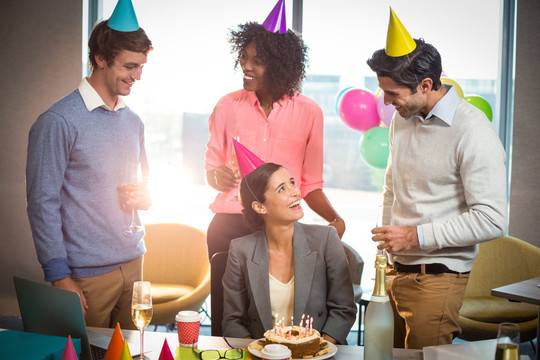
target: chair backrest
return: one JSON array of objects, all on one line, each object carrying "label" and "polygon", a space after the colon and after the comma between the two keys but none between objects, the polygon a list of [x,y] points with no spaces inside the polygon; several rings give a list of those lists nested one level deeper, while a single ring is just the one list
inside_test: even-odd
[{"label": "chair backrest", "polygon": [[205,232],[199,229],[188,225],[176,223],[156,223],[145,225],[146,234],[144,238],[147,252],[144,258],[143,269],[143,279],[151,282],[171,284],[183,284],[192,286],[196,286],[201,283],[208,271],[209,264],[207,252],[206,236]]},{"label": "chair backrest", "polygon": [[354,285],[361,285],[361,280],[364,264],[362,257],[348,244],[342,242],[345,252],[349,265],[351,280]]},{"label": "chair backrest", "polygon": [[224,274],[228,257],[228,252],[218,252],[211,257],[211,289],[210,293],[211,297],[211,336],[222,336],[223,303],[223,291],[222,278]]},{"label": "chair backrest", "polygon": [[466,291],[465,296],[490,296],[492,288],[498,287],[521,281],[540,276],[540,249],[526,242],[511,236],[506,236],[479,244],[479,253],[472,268]]}]

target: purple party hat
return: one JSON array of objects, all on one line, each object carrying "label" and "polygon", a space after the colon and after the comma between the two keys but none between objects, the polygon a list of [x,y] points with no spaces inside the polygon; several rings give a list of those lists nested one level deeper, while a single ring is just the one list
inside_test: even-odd
[{"label": "purple party hat", "polygon": [[286,17],[285,8],[285,0],[278,0],[278,1],[265,20],[262,25],[264,26],[266,30],[273,33],[278,32],[281,34],[287,33]]}]

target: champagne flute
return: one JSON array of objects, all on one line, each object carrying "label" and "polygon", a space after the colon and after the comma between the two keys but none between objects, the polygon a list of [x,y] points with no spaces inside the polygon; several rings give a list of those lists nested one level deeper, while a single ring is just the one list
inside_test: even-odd
[{"label": "champagne flute", "polygon": [[[123,204],[125,206],[125,202],[129,200],[130,193],[139,190],[146,185],[138,179],[140,179],[140,163],[133,161],[128,161],[126,164],[123,182],[120,186],[120,193]],[[129,236],[134,233],[143,231],[143,227],[136,224],[135,220],[136,210],[132,205],[131,207],[131,221],[130,225],[124,227],[123,230],[124,235]]]},{"label": "champagne flute", "polygon": [[[390,225],[392,224],[391,215],[391,207],[382,205],[378,207],[376,221],[375,227],[380,227]],[[377,255],[384,255],[385,253],[385,249],[381,250],[377,249]],[[387,224],[384,217],[385,213],[387,218],[390,217],[390,220]],[[383,241],[378,241],[378,245],[380,245],[384,243]],[[383,233],[378,233],[375,235],[383,235]]]},{"label": "champagne flute", "polygon": [[140,359],[144,359],[144,351],[143,347],[144,341],[144,331],[150,322],[152,318],[153,313],[151,293],[151,283],[147,281],[136,281],[133,285],[133,289],[131,311],[132,320],[140,332]]},{"label": "champagne flute", "polygon": [[498,327],[497,344],[495,356],[495,360],[519,360],[520,356],[520,335],[519,324],[508,322],[501,322]]}]

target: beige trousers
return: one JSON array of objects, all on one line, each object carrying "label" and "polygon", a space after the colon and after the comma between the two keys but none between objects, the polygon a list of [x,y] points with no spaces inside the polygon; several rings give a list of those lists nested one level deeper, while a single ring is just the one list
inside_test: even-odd
[{"label": "beige trousers", "polygon": [[143,257],[139,257],[110,272],[93,277],[74,279],[83,292],[87,302],[88,307],[85,318],[87,326],[104,327],[114,328],[118,321],[122,329],[130,329],[137,330],[131,318],[131,300],[132,296],[133,282],[142,280],[142,265]]},{"label": "beige trousers", "polygon": [[469,274],[454,274],[448,273],[438,274],[398,273],[390,268],[387,272],[387,287],[394,312],[394,348],[421,349],[426,346],[450,344],[454,338],[460,334],[461,330],[458,324],[459,310],[462,304]]}]

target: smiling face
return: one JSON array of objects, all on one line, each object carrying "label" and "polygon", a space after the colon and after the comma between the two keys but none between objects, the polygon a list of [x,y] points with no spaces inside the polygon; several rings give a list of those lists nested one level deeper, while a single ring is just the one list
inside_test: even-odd
[{"label": "smiling face", "polygon": [[148,56],[143,53],[134,52],[126,50],[122,50],[110,65],[101,57],[97,55],[97,61],[103,72],[103,83],[101,88],[106,94],[99,94],[110,99],[115,99],[119,96],[125,96],[130,94],[131,88],[136,81],[141,79],[142,71],[143,67],[146,63]]},{"label": "smiling face", "polygon": [[303,210],[300,204],[301,200],[301,195],[300,190],[296,187],[294,179],[285,168],[280,168],[273,173],[268,182],[267,189],[265,193],[265,201],[262,205],[257,202],[253,202],[254,210],[263,216],[266,224],[270,223],[283,223],[287,224],[301,219],[304,215]]},{"label": "smiling face", "polygon": [[257,56],[256,48],[254,43],[252,42],[242,51],[240,59],[240,64],[244,74],[244,79],[243,86],[245,90],[259,92],[264,89],[264,75],[266,70],[266,66],[262,62]]},{"label": "smiling face", "polygon": [[423,91],[421,91],[422,86],[420,84],[416,93],[412,93],[410,89],[404,86],[399,85],[389,77],[384,77],[378,76],[379,86],[384,92],[384,102],[386,106],[391,104],[395,107],[397,112],[404,118],[408,118],[417,113],[425,111],[427,104]]}]

